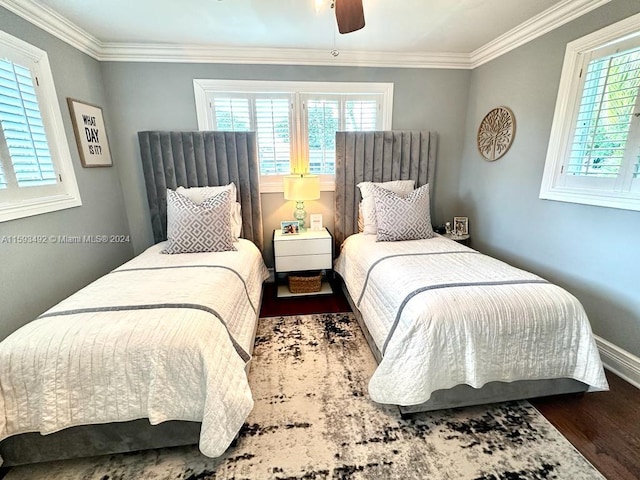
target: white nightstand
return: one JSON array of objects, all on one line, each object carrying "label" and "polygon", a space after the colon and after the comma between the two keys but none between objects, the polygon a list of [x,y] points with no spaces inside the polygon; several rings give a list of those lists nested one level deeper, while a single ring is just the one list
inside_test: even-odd
[{"label": "white nightstand", "polygon": [[[282,235],[281,230],[274,230],[273,241],[276,281],[279,273],[283,273],[318,270],[332,271],[333,256],[332,254],[333,238],[326,228],[319,231],[306,230],[298,234]],[[311,294],[292,294],[286,285],[278,285],[278,297],[288,296],[309,295]],[[323,281],[321,290],[312,294],[329,294],[333,291],[328,281]]]}]

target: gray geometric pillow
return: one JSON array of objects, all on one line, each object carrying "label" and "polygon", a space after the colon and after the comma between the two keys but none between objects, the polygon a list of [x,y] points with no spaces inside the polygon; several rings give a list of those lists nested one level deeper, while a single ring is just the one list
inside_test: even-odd
[{"label": "gray geometric pillow", "polygon": [[375,186],[374,193],[377,228],[377,241],[395,241],[433,238],[435,235],[432,228],[430,214],[429,185],[427,184],[413,191],[404,197],[385,189]]},{"label": "gray geometric pillow", "polygon": [[226,190],[197,204],[188,198],[168,188],[167,193],[167,234],[168,246],[161,252],[169,254],[207,252],[235,251],[231,230],[230,218],[231,192]]}]

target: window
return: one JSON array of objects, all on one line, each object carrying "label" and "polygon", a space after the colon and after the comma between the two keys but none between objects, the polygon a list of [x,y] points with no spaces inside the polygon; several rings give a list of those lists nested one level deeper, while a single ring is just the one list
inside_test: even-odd
[{"label": "window", "polygon": [[372,83],[339,83],[194,80],[199,129],[204,130],[256,131],[261,173],[261,191],[282,191],[282,176],[297,172],[310,172],[321,176],[321,189],[333,191],[335,170],[335,131],[358,131],[391,129],[391,119],[393,84]]},{"label": "window", "polygon": [[46,52],[0,31],[0,222],[81,205],[56,94]]},{"label": "window", "polygon": [[568,44],[562,75],[541,190],[539,198],[635,210],[640,209],[640,16],[636,15],[588,36]]}]

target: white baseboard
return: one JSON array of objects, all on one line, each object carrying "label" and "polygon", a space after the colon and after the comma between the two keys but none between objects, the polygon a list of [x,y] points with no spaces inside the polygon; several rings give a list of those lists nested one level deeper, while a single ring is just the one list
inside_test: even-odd
[{"label": "white baseboard", "polygon": [[596,343],[603,363],[606,368],[633,385],[637,388],[640,388],[640,358],[624,350],[601,337],[595,336]]}]

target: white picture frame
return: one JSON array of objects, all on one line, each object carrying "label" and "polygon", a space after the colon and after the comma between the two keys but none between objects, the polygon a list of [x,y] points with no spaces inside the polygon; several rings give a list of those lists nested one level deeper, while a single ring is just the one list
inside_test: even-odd
[{"label": "white picture frame", "polygon": [[284,235],[294,235],[299,234],[300,230],[299,229],[299,222],[297,221],[282,221],[281,224],[281,234]]},{"label": "white picture frame", "polygon": [[319,231],[323,229],[323,221],[322,214],[310,214],[309,219],[310,217],[310,230],[315,231]]},{"label": "white picture frame", "polygon": [[83,167],[108,167],[112,166],[112,162],[104,119],[101,107],[93,105],[71,98],[67,98],[77,145],[79,151],[81,162]]},{"label": "white picture frame", "polygon": [[456,216],[453,220],[453,227],[452,234],[458,236],[467,235],[469,234],[468,223],[468,217]]}]

